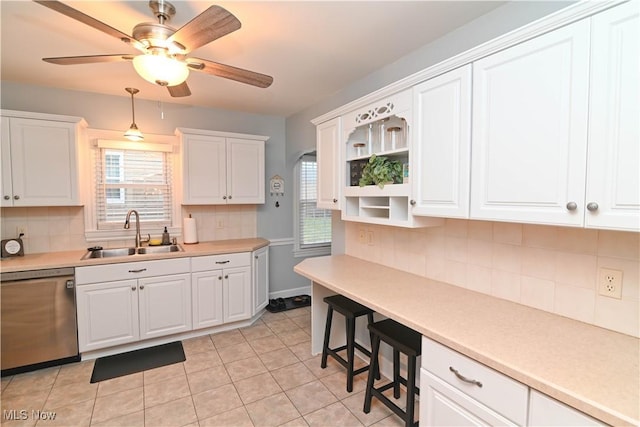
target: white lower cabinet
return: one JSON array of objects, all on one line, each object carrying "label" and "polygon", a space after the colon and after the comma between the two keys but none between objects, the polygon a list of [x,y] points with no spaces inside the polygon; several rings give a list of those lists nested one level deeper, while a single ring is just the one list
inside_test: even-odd
[{"label": "white lower cabinet", "polygon": [[421,425],[445,426],[474,425],[525,425],[527,419],[528,387],[469,358],[423,336],[422,348],[421,391],[420,409]]},{"label": "white lower cabinet", "polygon": [[529,402],[529,407],[528,426],[563,426],[567,427],[572,426],[603,426],[604,424],[575,409],[545,395],[535,390],[531,390]]},{"label": "white lower cabinet", "polygon": [[268,305],[269,295],[269,247],[267,246],[259,249],[253,252],[253,308],[252,315],[256,314],[261,310]]},{"label": "white lower cabinet", "polygon": [[194,289],[192,302],[193,310],[193,324],[195,329],[248,319],[252,316],[252,274],[250,252],[230,254],[195,257],[191,261],[192,280]]},{"label": "white lower cabinet", "polygon": [[76,292],[79,350],[85,352],[191,330],[191,279],[189,274],[189,258],[169,260],[134,262],[83,267],[76,268]]}]

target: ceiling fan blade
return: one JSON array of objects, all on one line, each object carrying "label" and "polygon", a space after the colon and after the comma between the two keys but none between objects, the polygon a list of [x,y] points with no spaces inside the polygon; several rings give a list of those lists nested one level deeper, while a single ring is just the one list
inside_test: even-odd
[{"label": "ceiling fan blade", "polygon": [[222,7],[214,5],[210,7],[175,32],[168,40],[170,42],[176,42],[184,47],[186,53],[239,29],[241,25],[240,21],[232,14]]},{"label": "ceiling fan blade", "polygon": [[133,59],[135,55],[125,54],[114,54],[112,55],[97,55],[83,56],[61,57],[43,58],[43,61],[60,65],[71,65],[86,64],[97,63],[112,62],[129,61]]},{"label": "ceiling fan blade", "polygon": [[233,80],[262,88],[268,88],[272,83],[274,79],[270,76],[251,71],[198,58],[187,58],[187,64],[190,69]]},{"label": "ceiling fan blade", "polygon": [[167,86],[167,88],[169,92],[171,97],[183,97],[190,96],[191,92],[186,82],[184,82],[179,85],[173,86]]},{"label": "ceiling fan blade", "polygon": [[87,25],[121,40],[126,43],[130,44],[139,49],[144,50],[144,46],[132,37],[96,19],[58,1],[54,0],[32,0],[35,2]]}]

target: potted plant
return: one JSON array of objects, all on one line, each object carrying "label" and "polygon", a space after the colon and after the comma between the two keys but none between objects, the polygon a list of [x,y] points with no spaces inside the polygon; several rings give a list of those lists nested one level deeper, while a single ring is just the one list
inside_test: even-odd
[{"label": "potted plant", "polygon": [[378,187],[383,188],[385,184],[389,184],[402,183],[402,163],[399,161],[390,160],[386,157],[373,155],[369,159],[362,171],[362,175],[359,181],[359,186],[374,185],[378,185]]}]

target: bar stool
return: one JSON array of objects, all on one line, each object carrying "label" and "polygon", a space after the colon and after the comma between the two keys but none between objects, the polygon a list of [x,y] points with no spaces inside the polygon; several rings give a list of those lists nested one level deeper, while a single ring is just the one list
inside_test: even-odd
[{"label": "bar stool", "polygon": [[[415,395],[419,393],[419,389],[415,386],[416,372],[416,359],[421,353],[421,335],[415,331],[390,319],[368,324],[372,339],[372,352],[369,374],[365,396],[364,412],[369,414],[373,395],[404,420],[407,427],[417,426],[419,422],[414,422]],[[381,341],[385,342],[393,348],[393,381],[377,388],[374,387],[374,372],[379,369],[378,355]],[[400,384],[404,384],[407,390],[406,412],[381,393],[393,387],[393,394],[396,399],[400,397]],[[400,376],[400,352],[406,354],[408,358],[406,379]]]},{"label": "bar stool", "polygon": [[[369,365],[354,370],[354,352],[356,348],[369,357],[371,357],[371,352],[355,341],[355,328],[356,318],[362,316],[366,315],[368,319],[368,327],[373,323],[373,310],[350,299],[341,295],[335,295],[324,298],[324,302],[328,304],[327,317],[324,336],[324,342],[321,363],[321,368],[326,368],[329,354],[344,367],[347,369],[347,384],[346,388],[348,392],[352,392],[353,388],[353,379],[355,375],[369,371]],[[334,310],[345,317],[346,325],[346,345],[334,348],[329,348],[330,334],[333,315]],[[346,349],[347,351],[347,356],[346,360],[337,353]],[[375,372],[376,378],[380,378],[379,369],[377,367]]]}]

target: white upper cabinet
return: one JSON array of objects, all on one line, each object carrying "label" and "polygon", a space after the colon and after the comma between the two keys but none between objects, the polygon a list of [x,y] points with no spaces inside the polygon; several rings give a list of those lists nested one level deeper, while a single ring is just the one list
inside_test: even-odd
[{"label": "white upper cabinet", "polygon": [[183,149],[183,204],[191,205],[206,204],[264,204],[265,192],[265,142],[268,137],[188,129],[180,129],[176,132],[181,137]]},{"label": "white upper cabinet", "polygon": [[629,2],[592,17],[592,38],[589,116],[589,147],[588,151],[585,224],[588,227],[640,231],[640,85],[640,52],[640,8],[637,2]]},{"label": "white upper cabinet", "polygon": [[587,126],[589,79],[589,20],[583,20],[491,55],[473,63],[473,97],[471,218],[490,220],[579,226],[583,224],[586,153],[587,155]]},{"label": "white upper cabinet", "polygon": [[0,205],[4,207],[13,206],[72,206],[81,204],[78,187],[78,162],[79,139],[86,124],[83,119],[74,117],[18,112],[2,110],[2,121],[1,159],[2,163],[2,194]]},{"label": "white upper cabinet", "polygon": [[325,209],[341,210],[341,188],[343,180],[342,175],[342,162],[340,158],[340,149],[341,117],[338,117],[318,125],[316,129],[317,175],[317,207]]},{"label": "white upper cabinet", "polygon": [[413,215],[421,215],[456,218],[469,218],[469,188],[471,133],[471,65],[466,65],[417,85],[413,88],[414,120],[412,151],[414,165],[411,170],[413,178],[413,199],[415,203],[412,210]]}]

